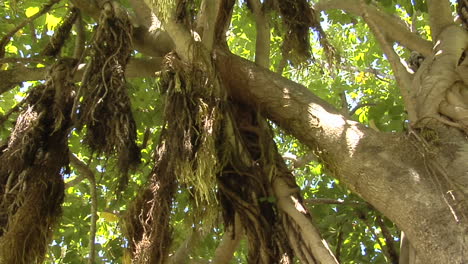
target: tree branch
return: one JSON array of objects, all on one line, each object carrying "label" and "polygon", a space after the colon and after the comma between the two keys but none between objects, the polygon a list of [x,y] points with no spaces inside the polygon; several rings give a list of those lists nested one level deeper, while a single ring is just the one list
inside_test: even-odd
[{"label": "tree branch", "polygon": [[[47,72],[47,67],[39,68],[30,68],[22,66],[16,66],[9,70],[0,70],[0,79],[6,81],[0,82],[0,95],[15,87],[14,86],[26,81],[43,80],[45,79]],[[156,72],[160,71],[162,66],[162,57],[157,57],[150,59],[131,59],[126,69],[126,78],[147,77],[154,77]],[[80,81],[86,64],[81,64],[78,68],[78,70],[74,76],[74,81]],[[23,60],[19,59],[20,63]]]},{"label": "tree branch", "polygon": [[256,40],[255,61],[258,65],[264,67],[268,69],[269,68],[270,46],[270,28],[268,19],[263,8],[263,4],[258,0],[247,0],[250,6],[254,15],[256,24]]},{"label": "tree branch", "polygon": [[347,201],[339,200],[324,198],[315,198],[311,199],[307,199],[306,198],[305,203],[309,205],[312,204],[330,204],[345,205],[349,205],[353,206],[362,205],[362,203],[358,201]]},{"label": "tree branch", "polygon": [[453,18],[449,0],[427,0],[428,11],[429,15],[429,19],[431,30],[432,40],[436,41],[440,33],[447,27],[454,24],[454,18]]},{"label": "tree branch", "polygon": [[202,42],[205,47],[208,51],[211,51],[213,47],[215,39],[216,23],[217,18],[220,11],[220,7],[223,1],[215,0],[203,0],[201,6],[197,23],[197,28],[201,34],[202,38]]},{"label": "tree branch", "polygon": [[78,170],[80,174],[82,174],[89,180],[90,184],[91,208],[90,228],[89,247],[89,255],[88,264],[94,264],[95,262],[96,253],[95,240],[96,233],[97,227],[96,229],[97,213],[97,193],[95,175],[87,165],[82,161],[77,158],[74,154],[70,153],[69,158],[72,165]]},{"label": "tree branch", "polygon": [[238,215],[236,213],[234,224],[226,230],[223,236],[221,241],[215,251],[215,253],[212,264],[229,264],[239,244],[242,239],[243,235],[242,231],[243,231],[241,223]]},{"label": "tree branch", "polygon": [[307,249],[312,251],[311,253],[318,263],[329,264],[336,264],[338,263],[332,252],[330,250],[325,240],[322,240],[319,230],[314,226],[307,215],[307,212],[300,202],[291,193],[292,189],[282,177],[277,177],[273,183],[273,188],[277,201],[278,208],[284,212],[299,228],[302,235],[302,239],[304,242]]},{"label": "tree branch", "polygon": [[[399,18],[390,15],[371,5],[368,8],[368,14],[369,18],[375,21],[376,25],[382,32],[386,38],[395,41],[411,50],[417,51],[425,56],[430,56],[432,53],[432,43],[423,39],[415,33],[411,32]],[[360,8],[359,0],[322,0],[313,6],[317,12],[324,11],[331,9],[340,9],[344,11],[358,16],[362,16],[362,11]]]},{"label": "tree branch", "polygon": [[75,41],[75,45],[73,55],[73,57],[81,61],[81,59],[84,53],[85,47],[86,37],[82,14],[81,15],[82,11],[78,11],[78,16],[76,21],[75,22],[75,30],[77,34],[76,40]]},{"label": "tree branch", "polygon": [[[395,223],[402,230],[406,231],[410,240],[421,248],[454,251],[455,247],[443,243],[442,239],[433,239],[437,237],[442,238],[448,231],[458,235],[455,240],[462,241],[463,237],[458,228],[447,205],[436,191],[432,180],[426,172],[423,159],[419,154],[408,137],[397,133],[386,133],[375,131],[357,122],[348,119],[333,107],[310,92],[307,88],[260,67],[251,62],[220,49],[215,52],[217,69],[232,99],[257,108],[265,116],[313,150],[329,171],[352,191],[359,195]],[[431,254],[420,257],[429,263],[445,262],[444,256]],[[440,225],[441,221],[454,224]],[[426,233],[430,225],[432,234]],[[420,201],[432,201],[424,204]]]},{"label": "tree branch", "polygon": [[415,102],[412,102],[409,92],[412,86],[412,82],[411,75],[401,62],[399,57],[385,37],[378,26],[376,25],[376,21],[371,18],[369,14],[369,5],[364,2],[364,0],[361,0],[362,17],[369,27],[374,34],[389,62],[392,67],[396,80],[401,92],[405,105],[408,115],[410,122],[417,122],[417,115],[415,107]]},{"label": "tree branch", "polygon": [[189,237],[184,241],[170,258],[169,257],[168,263],[171,264],[182,264],[189,263],[189,255],[190,253],[196,245],[197,241],[198,243],[200,239],[200,233],[198,230],[194,229]]},{"label": "tree branch", "polygon": [[145,4],[144,0],[129,0],[130,5],[132,9],[135,13],[135,19],[139,26],[144,26],[148,28],[152,26],[153,24],[153,17],[154,15],[150,8]]},{"label": "tree branch", "polygon": [[388,229],[379,213],[377,212],[376,218],[375,220],[382,232],[382,236],[384,237],[386,246],[382,249],[385,249],[385,252],[387,252],[388,256],[391,261],[391,263],[399,263],[399,256],[395,247],[395,243],[393,237]]}]

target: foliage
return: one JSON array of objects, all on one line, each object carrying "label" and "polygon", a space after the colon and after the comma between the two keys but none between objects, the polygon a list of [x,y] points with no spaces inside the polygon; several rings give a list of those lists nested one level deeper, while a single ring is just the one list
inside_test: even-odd
[{"label": "foliage", "polygon": [[[352,114],[354,119],[380,131],[402,131],[406,129],[406,114],[389,65],[380,48],[361,19],[335,10],[322,17],[321,24],[327,33],[329,42],[336,48],[340,58],[336,66],[331,66],[316,34],[310,33],[309,38],[313,58],[305,64],[294,64],[289,61],[282,72],[283,76],[304,85],[316,94],[344,111]],[[320,161],[308,160],[297,168],[298,161],[310,152],[305,147],[279,129],[275,128],[275,139],[280,151],[287,158],[287,163],[294,172],[298,184],[322,233],[343,263],[383,263],[389,260],[389,248],[398,248],[399,232],[395,225],[383,217],[380,213],[328,175]],[[123,236],[121,220],[131,201],[135,199],[152,168],[152,161],[162,127],[163,101],[158,82],[153,78],[137,78],[128,80],[127,89],[136,128],[136,142],[141,149],[141,163],[129,176],[128,186],[122,192],[118,192],[120,170],[118,158],[104,156],[113,151],[95,152],[84,145],[85,131],[72,130],[68,143],[70,150],[95,173],[97,186],[98,214],[96,239],[97,251],[96,263],[128,263],[127,248],[129,243]],[[62,216],[59,226],[55,229],[52,243],[47,254],[46,263],[84,263],[88,256],[91,208],[90,185],[74,167],[65,175],[66,187]],[[40,68],[50,64],[51,59],[40,55],[54,33],[68,15],[70,4],[63,0],[51,10],[15,33],[6,47],[6,58],[25,58],[29,67]],[[246,5],[240,3],[235,6],[231,27],[228,32],[228,44],[232,52],[252,61],[255,54],[255,21]],[[32,81],[18,84],[8,91],[0,95],[0,145],[6,142],[19,114],[16,108],[39,82]],[[44,1],[5,0],[0,3],[0,36],[7,34],[18,24],[39,11]],[[385,0],[379,2],[387,12],[402,17],[409,23],[416,23],[417,32],[428,38],[426,8],[424,0]],[[194,211],[188,190],[177,189],[176,194],[178,198],[172,209],[171,216],[174,235],[173,251],[184,241],[193,229],[184,222],[186,213]],[[222,225],[204,231],[202,240],[191,253],[192,260],[207,260],[213,258],[214,251],[224,232]],[[284,38],[279,17],[273,17],[271,40],[271,70],[276,70],[282,59],[282,45]],[[74,28],[60,53],[64,57],[73,55],[75,42],[79,35]],[[86,44],[91,43],[93,29],[96,21],[84,14]],[[243,243],[235,254],[235,263],[245,262],[247,245]],[[14,63],[0,63],[0,71],[20,67]],[[397,53],[404,57],[409,57],[408,52],[396,46]],[[335,200],[336,204],[323,204],[324,199]],[[141,56],[136,50],[132,56]]]}]

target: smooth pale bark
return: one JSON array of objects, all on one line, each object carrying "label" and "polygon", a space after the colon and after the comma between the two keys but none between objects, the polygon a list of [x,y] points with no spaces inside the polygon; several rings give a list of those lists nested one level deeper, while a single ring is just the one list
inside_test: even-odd
[{"label": "smooth pale bark", "polygon": [[327,103],[314,95],[305,87],[259,67],[253,63],[219,50],[216,55],[218,69],[234,100],[238,100],[258,108],[265,115],[312,149],[332,173],[353,191],[361,196],[398,225],[407,234],[423,263],[462,263],[462,253],[467,241],[466,223],[457,223],[441,192],[436,188],[431,177],[427,174],[423,159],[414,146],[419,143],[411,141],[408,137],[394,134],[377,132],[345,117]]}]

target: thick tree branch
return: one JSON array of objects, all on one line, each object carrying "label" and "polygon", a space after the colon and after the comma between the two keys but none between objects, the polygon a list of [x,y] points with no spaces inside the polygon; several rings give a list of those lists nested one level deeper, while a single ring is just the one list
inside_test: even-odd
[{"label": "thick tree branch", "polygon": [[269,68],[270,46],[270,28],[268,19],[263,8],[263,4],[258,0],[249,0],[248,2],[251,7],[253,13],[255,18],[256,26],[256,40],[255,61],[257,64],[268,69]]},{"label": "thick tree branch", "polygon": [[432,38],[435,42],[439,35],[446,27],[454,24],[454,18],[453,18],[450,4],[449,0],[427,0],[427,2],[431,31]]},{"label": "thick tree branch", "polygon": [[[431,56],[432,46],[431,42],[423,39],[415,33],[411,32],[399,18],[390,15],[380,10],[376,7],[371,5],[368,9],[368,14],[369,18],[375,21],[377,27],[382,31],[386,38],[390,39],[397,42],[401,45],[406,47],[411,50],[417,51],[425,56]],[[362,15],[362,11],[360,7],[360,0],[322,0],[313,6],[317,12],[324,11],[331,9],[340,9],[344,11],[358,16]]]},{"label": "thick tree branch", "polygon": [[145,4],[144,0],[129,0],[130,5],[135,13],[135,19],[139,26],[144,26],[148,28],[152,26],[153,24],[153,19],[154,15],[149,7]]},{"label": "thick tree branch", "polygon": [[223,1],[215,0],[203,0],[201,6],[197,23],[197,27],[202,37],[202,42],[205,48],[209,51],[211,51],[213,47],[215,39],[216,23],[217,18],[219,13],[221,12],[220,7]]},{"label": "thick tree branch", "polygon": [[[461,234],[447,206],[428,175],[423,160],[413,146],[413,142],[406,137],[395,134],[377,132],[345,117],[327,103],[311,93],[304,87],[257,66],[253,63],[217,49],[216,56],[217,60],[216,65],[224,82],[230,90],[231,97],[258,108],[265,115],[316,152],[319,158],[335,176],[399,226],[399,228],[406,231],[411,241],[427,252],[459,252],[459,247],[442,243],[443,239],[434,239],[434,237],[443,238],[447,232],[460,235],[454,238],[462,245],[465,234]],[[429,263],[438,263],[445,262],[442,256],[433,254],[420,257]],[[431,225],[431,234],[426,232]],[[451,224],[439,225],[444,221]]]}]

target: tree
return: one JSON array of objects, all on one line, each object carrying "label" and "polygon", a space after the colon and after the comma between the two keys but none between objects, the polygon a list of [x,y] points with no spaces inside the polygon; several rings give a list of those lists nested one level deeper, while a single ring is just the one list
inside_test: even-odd
[{"label": "tree", "polygon": [[246,1],[242,4],[232,0],[169,1],[105,1],[83,0],[18,1],[9,0],[1,2],[0,83],[0,162],[0,263],[82,262],[165,263],[227,262],[270,263],[381,263],[465,263],[468,239],[466,198],[468,187],[466,134],[468,123],[467,72],[468,22],[466,1],[430,0],[326,0]]}]

